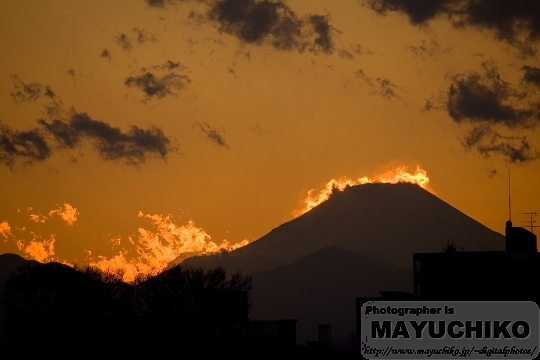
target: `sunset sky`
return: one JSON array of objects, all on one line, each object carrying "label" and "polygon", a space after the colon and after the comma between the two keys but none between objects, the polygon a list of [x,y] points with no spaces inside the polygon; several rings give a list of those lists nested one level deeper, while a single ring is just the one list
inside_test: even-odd
[{"label": "sunset sky", "polygon": [[528,218],[521,213],[540,210],[540,53],[540,3],[532,0],[439,0],[421,2],[409,0],[308,1],[202,0],[28,1],[0,1],[0,253],[13,252],[31,258],[83,263],[108,260],[122,253],[124,259],[149,256],[147,252],[176,241],[175,257],[186,243],[200,241],[211,251],[247,240],[252,242],[293,217],[311,188],[320,191],[331,178],[372,178],[404,165],[414,174],[418,166],[428,174],[430,190],[446,202],[501,234],[508,216],[508,169],[512,180],[512,221],[519,226]]}]

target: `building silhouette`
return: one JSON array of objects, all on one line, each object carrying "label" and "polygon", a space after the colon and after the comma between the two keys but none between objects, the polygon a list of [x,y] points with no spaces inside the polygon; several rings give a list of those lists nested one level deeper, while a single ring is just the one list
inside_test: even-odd
[{"label": "building silhouette", "polygon": [[386,291],[381,291],[379,297],[363,298],[356,298],[356,314],[357,334],[360,334],[361,308],[367,301],[411,301],[416,300],[439,301],[534,301],[540,305],[540,289],[534,282],[540,275],[540,254],[537,250],[537,236],[523,227],[513,227],[511,221],[507,221],[505,230],[506,242],[506,251],[485,251],[473,252],[457,251],[454,246],[450,251],[434,253],[413,253],[414,293]]},{"label": "building silhouette", "polygon": [[531,284],[531,280],[540,274],[540,255],[537,251],[537,238],[535,234],[522,227],[513,227],[509,220],[506,224],[506,251],[459,252],[459,251],[435,253],[419,253],[413,254],[414,280],[414,294],[417,299],[428,300],[539,300],[540,290]]},{"label": "building silhouette", "polygon": [[251,321],[249,324],[249,328],[248,332],[250,340],[251,340],[255,346],[282,348],[294,348],[296,345],[296,327],[297,319],[282,319],[284,320],[268,321]]}]

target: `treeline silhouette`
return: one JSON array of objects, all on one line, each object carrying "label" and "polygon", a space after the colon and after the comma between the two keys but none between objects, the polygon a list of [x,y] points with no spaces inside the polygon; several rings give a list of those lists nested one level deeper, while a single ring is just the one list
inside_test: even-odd
[{"label": "treeline silhouette", "polygon": [[4,303],[6,311],[2,325],[6,350],[15,350],[23,354],[30,350],[38,352],[60,354],[67,349],[77,349],[109,353],[115,349],[123,354],[157,353],[171,350],[181,354],[227,348],[241,348],[246,346],[245,328],[249,321],[248,312],[251,306],[249,298],[252,287],[251,277],[238,272],[230,275],[222,268],[207,270],[177,265],[155,276],[139,277],[131,284],[122,282],[122,272],[103,272],[95,268],[71,267],[58,263],[24,265],[11,275],[4,284]]}]

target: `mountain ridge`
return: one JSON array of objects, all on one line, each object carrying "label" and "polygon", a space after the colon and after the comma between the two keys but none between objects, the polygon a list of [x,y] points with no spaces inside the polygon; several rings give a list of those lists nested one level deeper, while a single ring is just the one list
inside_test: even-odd
[{"label": "mountain ridge", "polygon": [[390,268],[406,268],[412,266],[412,254],[416,252],[438,252],[451,240],[464,247],[466,251],[491,251],[504,250],[504,236],[488,228],[417,185],[408,183],[386,184],[375,183],[349,187],[342,192],[335,190],[329,199],[302,215],[275,228],[259,239],[243,247],[230,252],[213,255],[192,257],[184,260],[185,264],[208,268],[222,265],[229,271],[243,270],[248,274],[289,264],[318,250],[327,246],[335,246],[364,255]]},{"label": "mountain ridge", "polygon": [[355,298],[360,297],[377,297],[380,291],[400,291],[413,292],[413,268],[392,270],[362,255],[334,246],[328,246],[290,264],[253,274],[253,289],[252,294],[253,308],[249,318],[253,320],[286,319],[297,319],[297,339],[298,343],[317,339],[317,324],[332,324],[332,336],[336,338],[350,334],[355,328],[356,310]]}]

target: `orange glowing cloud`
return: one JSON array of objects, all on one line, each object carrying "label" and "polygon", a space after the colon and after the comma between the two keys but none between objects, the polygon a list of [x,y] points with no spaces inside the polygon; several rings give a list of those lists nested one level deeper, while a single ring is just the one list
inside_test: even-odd
[{"label": "orange glowing cloud", "polygon": [[55,254],[54,250],[54,246],[55,240],[54,235],[50,235],[50,239],[38,241],[39,236],[36,236],[33,232],[34,238],[26,247],[20,240],[16,242],[20,250],[24,250],[25,253],[30,257],[40,262],[53,261],[53,257]]},{"label": "orange glowing cloud", "polygon": [[[89,250],[85,250],[90,265],[109,273],[123,274],[124,281],[133,281],[138,275],[154,275],[162,271],[173,261],[179,262],[190,256],[209,254],[221,251],[230,251],[248,244],[248,239],[232,245],[229,241],[224,240],[219,244],[212,241],[210,236],[201,228],[197,227],[191,219],[184,225],[178,225],[174,223],[170,215],[165,216],[157,214],[152,215],[139,212],[139,218],[150,220],[155,230],[149,230],[143,227],[139,227],[135,235],[127,237],[127,241],[118,253],[112,257],[96,256]],[[12,234],[12,229],[7,220],[0,223],[0,236],[4,237],[6,242],[10,237],[24,257],[43,262],[56,261],[73,267],[72,263],[55,257],[55,248],[56,234],[51,234],[48,239],[39,235],[23,226],[15,226],[16,234]],[[35,222],[43,223],[53,215],[58,215],[71,227],[77,220],[78,212],[76,208],[66,203],[56,209],[49,211],[46,216],[39,214],[29,214],[29,219]],[[115,248],[121,246],[122,237],[116,236],[107,241]],[[26,212],[30,212],[34,209],[29,207]]]},{"label": "orange glowing cloud", "polygon": [[47,217],[40,214],[30,214],[30,219],[35,222],[44,223],[47,218]]},{"label": "orange glowing cloud", "polygon": [[6,239],[3,241],[7,241],[8,235],[12,234],[11,233],[11,228],[8,222],[6,221],[4,221],[0,223],[0,235],[1,235]]},{"label": "orange glowing cloud", "polygon": [[[212,241],[210,236],[201,228],[195,226],[194,222],[190,220],[187,224],[179,226],[173,222],[170,215],[165,216],[157,214],[152,215],[139,212],[138,217],[150,219],[157,231],[150,231],[142,227],[138,228],[138,236],[135,242],[134,237],[128,237],[128,241],[135,246],[135,251],[131,252],[124,248],[116,255],[110,258],[98,255],[97,259],[89,257],[90,265],[98,268],[106,272],[123,272],[123,281],[132,281],[139,275],[154,275],[164,270],[174,260],[186,258],[190,256],[209,254],[221,251],[230,251],[248,244],[248,239],[236,244],[231,244],[225,239],[219,245]],[[116,238],[111,241],[115,244],[120,244],[120,239]]]},{"label": "orange glowing cloud", "polygon": [[409,173],[406,166],[400,166],[376,176],[369,178],[365,176],[355,180],[347,178],[331,179],[319,193],[315,195],[314,194],[315,189],[312,189],[307,192],[307,196],[303,202],[303,208],[294,212],[292,216],[297,217],[307,212],[325,201],[329,199],[334,189],[341,191],[350,186],[359,185],[370,183],[390,183],[394,184],[400,182],[406,182],[416,184],[425,189],[430,190],[427,188],[429,181],[426,171],[417,166],[415,173]]},{"label": "orange glowing cloud", "polygon": [[[58,206],[58,209],[54,209],[48,212],[49,217],[56,214],[62,218],[67,224],[73,226],[76,221],[79,214],[76,208],[68,203],[64,203],[63,206]],[[29,214],[30,220],[39,223],[44,223],[48,218],[47,216],[40,214]],[[34,208],[30,207],[26,210],[29,212]],[[20,212],[19,208],[17,212]]]},{"label": "orange glowing cloud", "polygon": [[76,221],[77,221],[77,217],[79,214],[76,208],[67,203],[64,203],[62,208],[60,205],[58,209],[49,211],[49,216],[51,216],[55,214],[59,215],[67,224],[73,226]]}]

